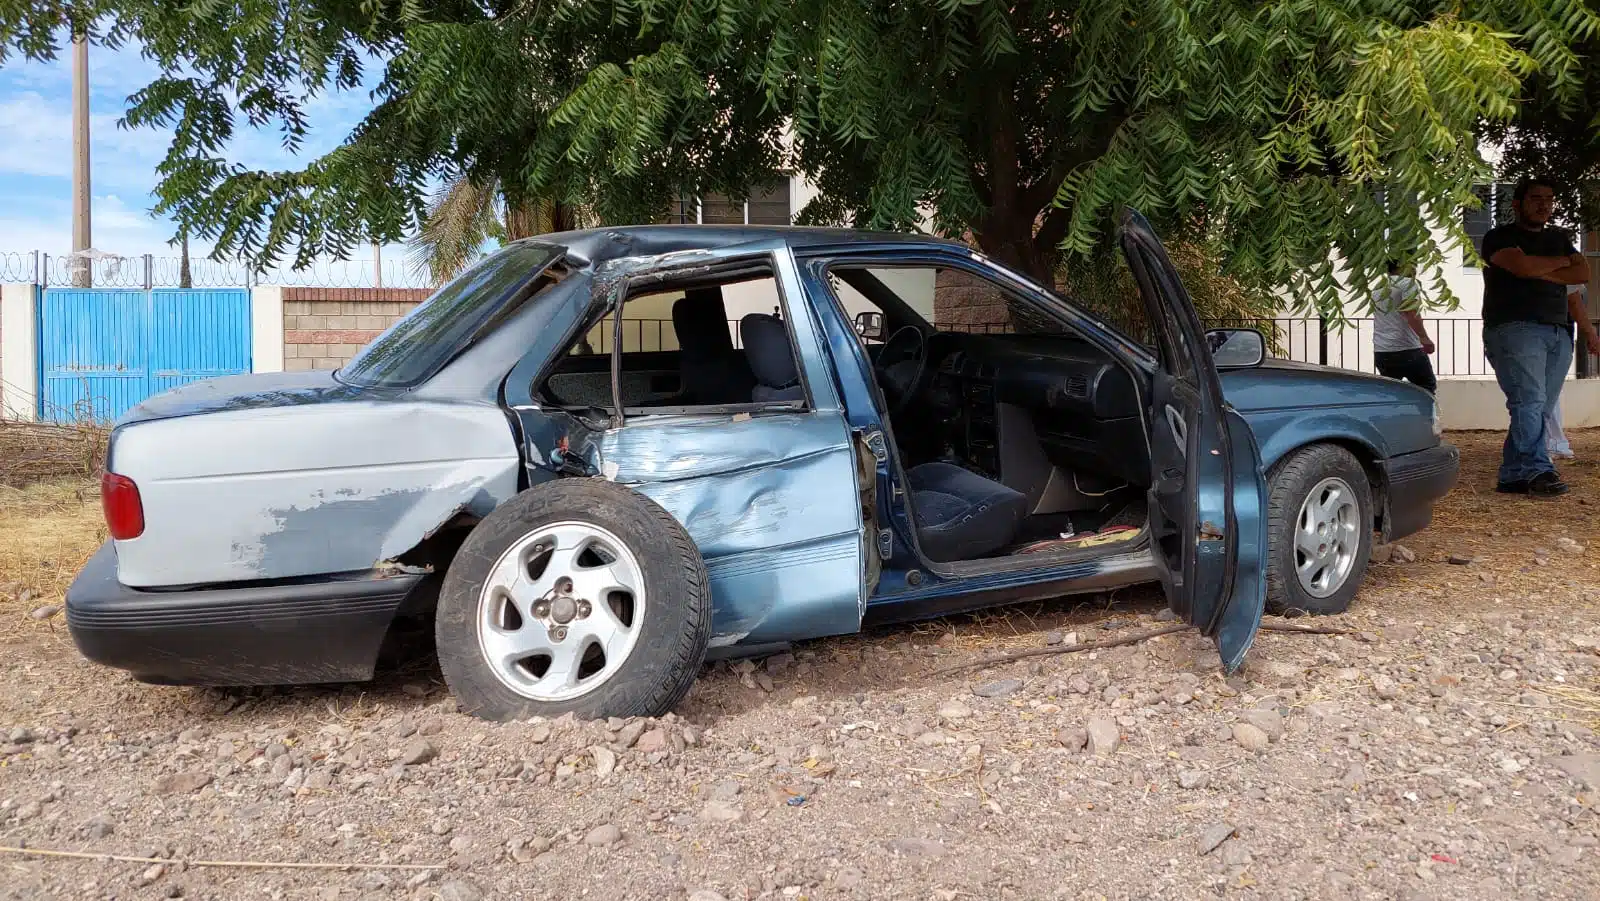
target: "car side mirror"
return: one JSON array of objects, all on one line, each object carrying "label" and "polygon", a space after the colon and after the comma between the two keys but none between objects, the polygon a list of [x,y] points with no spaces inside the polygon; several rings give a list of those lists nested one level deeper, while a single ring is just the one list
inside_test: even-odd
[{"label": "car side mirror", "polygon": [[863,339],[881,339],[883,335],[883,316],[880,312],[864,311],[856,314],[854,321],[856,330]]},{"label": "car side mirror", "polygon": [[1260,365],[1266,359],[1266,342],[1262,333],[1253,329],[1223,328],[1207,331],[1206,337],[1215,365],[1218,369],[1231,368],[1248,368]]}]

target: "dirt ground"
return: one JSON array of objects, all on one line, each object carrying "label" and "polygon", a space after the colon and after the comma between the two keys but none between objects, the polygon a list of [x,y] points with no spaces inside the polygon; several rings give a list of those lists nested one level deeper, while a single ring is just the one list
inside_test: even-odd
[{"label": "dirt ground", "polygon": [[[1373,572],[1350,614],[1321,622],[1350,628],[1351,635],[1261,634],[1243,673],[1224,682],[1209,643],[1189,634],[943,676],[933,671],[1002,650],[1112,637],[1155,627],[1163,606],[1152,592],[1127,592],[1085,603],[1044,604],[809,644],[775,658],[709,666],[680,710],[660,722],[490,724],[457,714],[431,661],[362,685],[225,692],[144,685],[81,660],[54,605],[100,537],[98,498],[67,485],[0,493],[0,898],[141,899],[715,899],[1485,898],[1592,899],[1600,882],[1600,554],[1600,432],[1571,434],[1581,461],[1562,467],[1575,491],[1557,500],[1514,499],[1491,492],[1498,435],[1452,434],[1465,453],[1463,478],[1430,527]],[[201,862],[325,865],[319,868],[219,866]],[[86,857],[18,854],[18,847]]]}]

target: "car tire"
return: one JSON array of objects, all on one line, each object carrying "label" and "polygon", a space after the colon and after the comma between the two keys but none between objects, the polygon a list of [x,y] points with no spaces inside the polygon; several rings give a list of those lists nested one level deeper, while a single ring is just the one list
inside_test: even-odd
[{"label": "car tire", "polygon": [[1268,477],[1268,611],[1277,614],[1335,615],[1346,611],[1363,581],[1370,556],[1373,533],[1373,502],[1369,479],[1362,464],[1348,450],[1333,444],[1316,444],[1299,449],[1274,466]]},{"label": "car tire", "polygon": [[657,503],[627,488],[599,479],[561,479],[530,488],[498,507],[476,526],[456,554],[444,578],[434,625],[438,658],[446,682],[464,712],[495,721],[573,713],[582,718],[660,716],[684,699],[702,665],[711,631],[711,597],[704,563],[684,527]]}]

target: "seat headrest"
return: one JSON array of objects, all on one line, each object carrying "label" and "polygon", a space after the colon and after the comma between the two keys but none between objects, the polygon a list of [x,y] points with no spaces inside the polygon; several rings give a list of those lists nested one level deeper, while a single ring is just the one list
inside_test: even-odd
[{"label": "seat headrest", "polygon": [[761,385],[776,389],[791,387],[800,381],[786,324],[780,319],[767,313],[750,313],[740,320],[740,332],[746,355],[752,371]]},{"label": "seat headrest", "polygon": [[687,289],[684,296],[673,303],[671,315],[679,349],[693,353],[732,353],[734,349],[728,326],[728,322],[721,287]]}]

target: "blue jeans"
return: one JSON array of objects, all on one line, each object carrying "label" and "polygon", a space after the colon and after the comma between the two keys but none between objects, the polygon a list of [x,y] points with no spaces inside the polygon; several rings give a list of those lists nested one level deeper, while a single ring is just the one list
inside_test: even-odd
[{"label": "blue jeans", "polygon": [[1523,481],[1555,469],[1546,446],[1546,417],[1555,410],[1573,352],[1573,341],[1569,330],[1558,326],[1528,322],[1511,322],[1484,329],[1485,353],[1505,396],[1510,422],[1498,478],[1503,483]]}]

